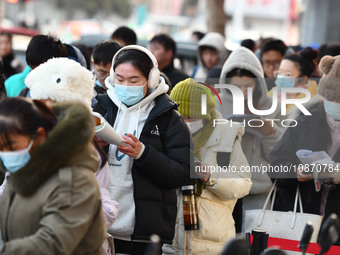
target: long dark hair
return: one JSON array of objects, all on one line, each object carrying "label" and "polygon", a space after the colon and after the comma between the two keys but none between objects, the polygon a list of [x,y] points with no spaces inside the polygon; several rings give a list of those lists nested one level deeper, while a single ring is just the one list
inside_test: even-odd
[{"label": "long dark hair", "polygon": [[314,70],[316,66],[315,65],[314,60],[316,60],[318,53],[310,47],[307,47],[304,49],[299,53],[294,53],[287,56],[282,59],[284,59],[289,60],[296,64],[299,71],[302,76],[306,75],[307,77],[311,77]]},{"label": "long dark hair", "polygon": [[33,138],[36,133],[38,128],[43,127],[47,133],[52,130],[55,125],[57,121],[55,116],[51,110],[44,102],[37,100],[32,100],[24,98],[14,97],[16,98],[6,98],[0,101],[0,143],[1,147],[12,149],[11,143],[9,137],[12,134],[18,134],[28,136]]}]

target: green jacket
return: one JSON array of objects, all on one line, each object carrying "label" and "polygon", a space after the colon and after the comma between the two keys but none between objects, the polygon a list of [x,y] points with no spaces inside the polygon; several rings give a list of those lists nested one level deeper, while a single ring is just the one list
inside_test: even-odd
[{"label": "green jacket", "polygon": [[22,72],[15,74],[10,77],[5,81],[5,85],[7,97],[14,97],[18,96],[22,89],[26,88],[25,81],[25,79],[28,74],[31,70],[32,69],[28,66],[26,66],[26,67]]}]

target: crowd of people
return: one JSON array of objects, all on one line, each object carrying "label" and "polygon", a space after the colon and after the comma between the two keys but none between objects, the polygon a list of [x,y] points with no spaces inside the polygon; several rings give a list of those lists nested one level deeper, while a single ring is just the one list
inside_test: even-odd
[{"label": "crowd of people", "polygon": [[[225,38],[216,32],[202,33],[196,30],[192,35],[197,41],[197,64],[189,74],[175,64],[176,42],[167,34],[157,34],[150,39],[148,47],[138,46],[136,33],[128,27],[119,27],[112,35],[110,40],[99,42],[90,53],[81,46],[64,43],[52,35],[37,35],[32,38],[26,50],[26,67],[14,55],[11,45],[11,35],[0,33],[0,167],[2,183],[0,189],[0,228],[3,243],[0,247],[0,254],[146,254],[150,246],[150,235],[159,235],[159,245],[155,254],[220,254],[227,241],[244,231],[245,210],[261,209],[275,180],[278,187],[273,209],[284,211],[292,210],[297,186],[300,190],[304,212],[318,214],[326,217],[332,213],[340,214],[340,204],[336,201],[340,190],[340,173],[324,180],[320,189],[316,190],[313,175],[296,155],[297,150],[324,151],[332,160],[326,163],[333,169],[339,168],[340,153],[340,45],[326,44],[317,49],[306,47],[297,50],[276,38],[264,38],[258,42],[248,39],[241,42],[240,47],[232,51],[225,48]],[[192,208],[197,208],[197,229],[185,230],[182,188],[193,184],[195,202]],[[120,143],[112,144],[97,135],[93,112],[100,114],[122,139]],[[290,173],[272,173],[265,171],[271,166],[289,166]],[[232,169],[232,171],[216,171],[216,169]]]}]

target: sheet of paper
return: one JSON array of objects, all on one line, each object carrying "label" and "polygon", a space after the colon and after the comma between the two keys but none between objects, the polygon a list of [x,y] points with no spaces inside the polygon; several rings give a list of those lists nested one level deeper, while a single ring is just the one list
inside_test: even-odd
[{"label": "sheet of paper", "polygon": [[316,161],[318,161],[318,163],[322,163],[321,162],[325,164],[330,163],[335,163],[325,151],[314,151],[302,149],[296,152],[296,154],[299,159],[303,165],[310,164],[315,164]]},{"label": "sheet of paper", "polygon": [[314,151],[301,149],[296,152],[297,157],[298,157],[302,164],[304,173],[312,175],[314,179],[315,189],[318,193],[320,190],[322,185],[327,179],[338,178],[339,176],[339,171],[333,171],[337,169],[334,162],[328,154],[324,151]]},{"label": "sheet of paper", "polygon": [[100,118],[100,124],[98,123],[100,125],[96,125],[95,132],[96,136],[102,139],[108,143],[110,144],[119,145],[126,145],[120,134],[117,133],[110,124],[106,121],[102,115],[96,112],[92,112],[92,115],[98,118]]}]

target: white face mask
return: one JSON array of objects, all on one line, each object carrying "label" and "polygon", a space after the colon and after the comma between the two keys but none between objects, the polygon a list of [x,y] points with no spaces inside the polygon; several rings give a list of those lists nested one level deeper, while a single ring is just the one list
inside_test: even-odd
[{"label": "white face mask", "polygon": [[203,119],[199,119],[201,120],[186,122],[192,134],[194,134],[204,127],[203,123]]},{"label": "white face mask", "polygon": [[329,116],[335,120],[340,121],[340,103],[336,103],[336,102],[329,101],[325,99],[324,101],[324,105],[325,111]]}]

